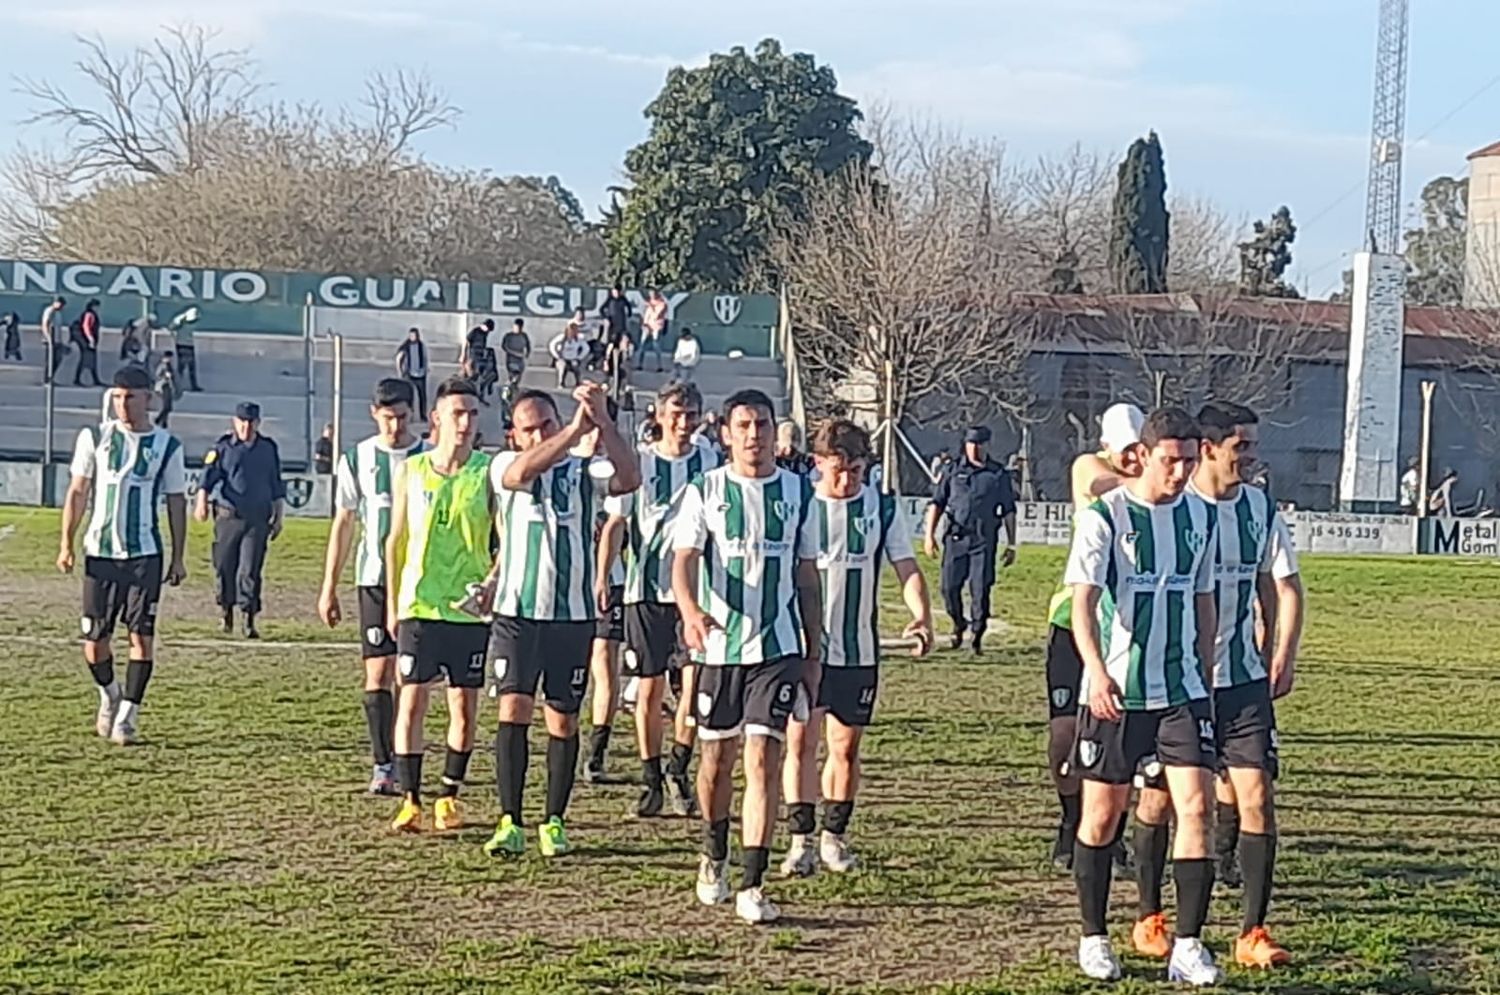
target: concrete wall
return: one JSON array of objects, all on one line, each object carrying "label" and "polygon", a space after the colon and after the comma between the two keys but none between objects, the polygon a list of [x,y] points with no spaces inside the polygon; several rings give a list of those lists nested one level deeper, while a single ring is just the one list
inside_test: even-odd
[{"label": "concrete wall", "polygon": [[1479,155],[1470,160],[1470,173],[1467,216],[1468,222],[1465,267],[1464,306],[1469,307],[1500,307],[1500,155]]}]

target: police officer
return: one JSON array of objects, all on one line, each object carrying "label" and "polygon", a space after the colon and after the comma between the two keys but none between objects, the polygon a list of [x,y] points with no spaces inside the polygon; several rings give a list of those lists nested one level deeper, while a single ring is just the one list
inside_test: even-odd
[{"label": "police officer", "polygon": [[[1016,530],[1016,502],[1009,474],[1003,466],[987,457],[984,449],[992,437],[989,428],[979,426],[970,428],[964,436],[963,454],[938,481],[926,518],[926,553],[935,557],[939,520],[946,515],[946,529],[943,534],[940,585],[948,613],[953,620],[952,649],[959,649],[966,631],[972,631],[972,650],[978,655],[989,616],[989,595],[994,582],[999,529],[1003,521],[1007,540],[1002,563],[1007,566],[1014,562]],[[967,582],[972,620],[966,623],[963,602],[963,588]]]},{"label": "police officer", "polygon": [[215,539],[212,553],[218,584],[217,601],[223,612],[223,632],[232,632],[234,607],[237,603],[242,611],[245,638],[259,638],[254,619],[261,609],[262,571],[268,542],[281,534],[285,494],[278,449],[273,440],[259,434],[260,406],[246,401],[236,407],[232,431],[221,436],[205,458],[205,469],[199,485],[196,514],[200,521],[208,520],[210,496],[214,495]]}]

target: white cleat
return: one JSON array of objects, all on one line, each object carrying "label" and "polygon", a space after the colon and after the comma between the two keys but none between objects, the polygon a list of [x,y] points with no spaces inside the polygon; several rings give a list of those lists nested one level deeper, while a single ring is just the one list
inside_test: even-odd
[{"label": "white cleat", "polygon": [[776,905],[766,898],[761,888],[757,887],[739,891],[736,896],[735,904],[738,917],[747,923],[758,924],[773,922],[779,918],[780,912]]},{"label": "white cleat", "polygon": [[138,730],[136,720],[137,705],[127,702],[122,704],[114,722],[110,738],[118,746],[129,746],[135,744],[138,739]]},{"label": "white cleat", "polygon": [[115,722],[121,700],[121,691],[117,683],[112,683],[107,687],[98,687],[100,701],[96,717],[96,734],[102,738],[110,738]]},{"label": "white cleat", "polygon": [[786,877],[808,878],[814,875],[818,868],[818,853],[813,843],[811,835],[793,834],[789,851],[780,868],[782,875]]},{"label": "white cleat", "polygon": [[1121,967],[1111,947],[1107,936],[1085,936],[1080,941],[1078,957],[1079,967],[1086,976],[1095,981],[1118,981],[1122,974]]},{"label": "white cleat", "polygon": [[1175,940],[1168,968],[1168,980],[1198,986],[1212,986],[1222,981],[1222,973],[1215,964],[1211,954],[1199,938],[1179,938]]},{"label": "white cleat", "polygon": [[729,901],[731,894],[727,879],[727,861],[715,861],[705,855],[700,855],[700,862],[696,885],[697,898],[704,906],[714,906]]},{"label": "white cleat", "polygon": [[832,872],[845,873],[854,870],[858,862],[851,850],[845,836],[824,831],[821,836],[819,854],[822,865]]}]

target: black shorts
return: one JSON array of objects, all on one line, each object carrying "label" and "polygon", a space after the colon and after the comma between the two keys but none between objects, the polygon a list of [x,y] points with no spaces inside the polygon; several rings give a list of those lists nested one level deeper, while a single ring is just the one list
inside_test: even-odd
[{"label": "black shorts", "polygon": [[1215,690],[1214,699],[1216,742],[1221,768],[1245,768],[1266,770],[1274,779],[1279,773],[1278,738],[1268,680],[1261,680],[1247,684]]},{"label": "black shorts", "polygon": [[484,685],[484,654],[488,627],[482,623],[461,623],[437,620],[406,619],[399,621],[397,634],[398,672],[402,683],[427,684],[445,675],[450,688],[478,689]]},{"label": "black shorts", "polygon": [[863,727],[871,724],[879,683],[879,667],[831,667],[825,665],[822,670],[817,699],[817,707],[825,709],[844,726]]},{"label": "black shorts", "polygon": [[695,718],[700,737],[708,740],[733,738],[745,733],[783,738],[789,720],[795,713],[800,719],[806,716],[806,698],[801,682],[804,664],[800,656],[787,656],[760,663],[712,666],[696,665]]},{"label": "black shorts", "polygon": [[625,640],[624,624],[623,586],[611,586],[609,591],[608,612],[599,616],[595,623],[594,638],[615,642],[621,642]]},{"label": "black shorts", "polygon": [[1207,698],[1174,707],[1149,711],[1125,711],[1118,722],[1099,721],[1087,707],[1079,710],[1077,737],[1070,766],[1082,778],[1122,786],[1132,783],[1141,762],[1152,755],[1165,767],[1198,767],[1212,769],[1216,767],[1215,735],[1211,704]]},{"label": "black shorts", "polygon": [[1083,665],[1078,653],[1071,630],[1054,624],[1049,627],[1045,667],[1048,692],[1049,718],[1075,717],[1079,708],[1077,698],[1083,672]]},{"label": "black shorts", "polygon": [[624,656],[624,669],[630,675],[640,677],[658,677],[681,664],[681,618],[674,603],[642,602],[625,606],[624,624],[626,648]]},{"label": "black shorts", "polygon": [[146,637],[153,636],[162,583],[162,556],[155,555],[121,559],[85,557],[80,626],[84,640],[101,640],[111,635],[117,622],[123,622],[128,632]]},{"label": "black shorts", "polygon": [[359,586],[357,590],[358,614],[361,633],[361,655],[366,659],[396,655],[397,647],[386,629],[386,615],[387,591],[384,586]]},{"label": "black shorts", "polygon": [[490,627],[488,653],[491,696],[519,694],[535,698],[540,680],[545,705],[565,715],[578,713],[587,687],[591,645],[595,635],[596,623],[591,621],[543,621],[497,615]]}]

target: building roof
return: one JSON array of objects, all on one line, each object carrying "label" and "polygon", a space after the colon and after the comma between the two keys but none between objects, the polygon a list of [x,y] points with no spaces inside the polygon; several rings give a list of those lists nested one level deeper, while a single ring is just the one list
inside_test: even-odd
[{"label": "building roof", "polygon": [[1500,140],[1470,153],[1466,158],[1471,161],[1476,158],[1500,156]]}]

